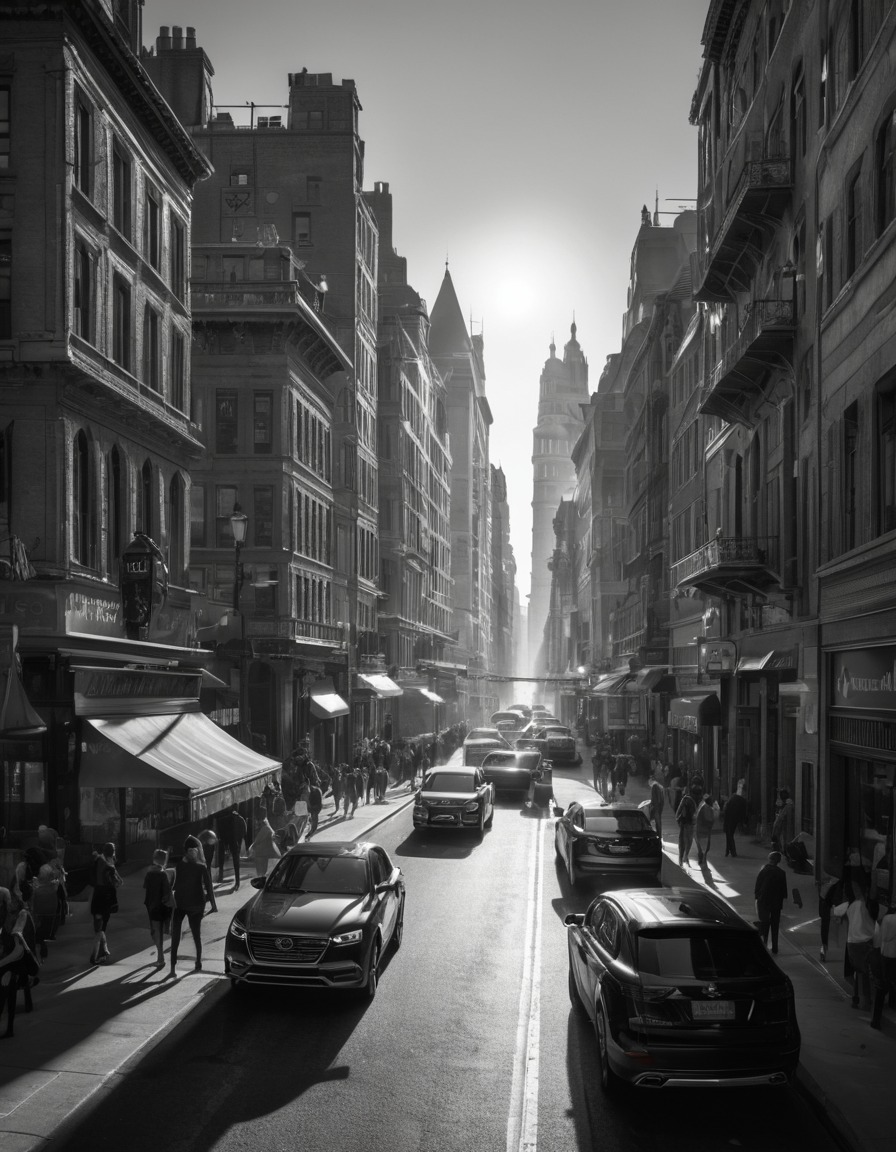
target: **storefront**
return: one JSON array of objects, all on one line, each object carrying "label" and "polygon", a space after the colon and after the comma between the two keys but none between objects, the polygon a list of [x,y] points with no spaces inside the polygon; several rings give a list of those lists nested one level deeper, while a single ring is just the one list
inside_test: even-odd
[{"label": "storefront", "polygon": [[672,739],[671,758],[676,765],[683,764],[688,774],[696,772],[702,775],[706,788],[717,796],[719,787],[718,768],[719,758],[718,753],[719,737],[722,719],[719,696],[715,690],[706,687],[702,689],[695,689],[686,695],[671,699],[667,721]]}]

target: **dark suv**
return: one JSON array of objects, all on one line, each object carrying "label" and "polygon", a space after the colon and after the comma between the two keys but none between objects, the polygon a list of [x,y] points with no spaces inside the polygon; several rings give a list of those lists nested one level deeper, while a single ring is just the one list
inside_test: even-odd
[{"label": "dark suv", "polygon": [[799,1061],[801,1043],[791,982],[770,957],[754,927],[741,918],[723,899],[703,889],[676,888],[607,892],[595,899],[585,914],[567,915],[570,997],[575,1007],[587,1014],[596,1029],[602,1086],[607,1090],[620,1081],[645,1087],[779,1085],[790,1082]]}]

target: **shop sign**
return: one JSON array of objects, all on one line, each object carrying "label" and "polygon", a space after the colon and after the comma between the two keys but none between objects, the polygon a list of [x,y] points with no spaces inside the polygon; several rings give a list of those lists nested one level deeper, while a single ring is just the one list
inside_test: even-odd
[{"label": "shop sign", "polygon": [[698,719],[696,715],[674,713],[670,711],[667,718],[667,727],[690,733],[695,736],[699,734]]},{"label": "shop sign", "polygon": [[55,632],[57,628],[57,601],[55,588],[26,589],[20,584],[15,585],[10,582],[6,584],[0,598],[0,623],[18,625],[23,632],[33,632],[38,631]]},{"label": "shop sign", "polygon": [[896,645],[832,653],[831,677],[832,705],[839,707],[890,710],[896,709]]},{"label": "shop sign", "polygon": [[199,696],[202,676],[198,673],[176,673],[134,669],[80,669],[75,672],[75,689],[74,694],[76,714],[84,716],[158,713],[170,710],[182,710],[189,705],[194,706]]},{"label": "shop sign", "polygon": [[737,652],[736,645],[733,641],[725,640],[704,640],[699,642],[698,653],[698,665],[700,674],[707,675],[733,673],[737,662]]},{"label": "shop sign", "polygon": [[106,594],[66,588],[64,604],[65,634],[78,634],[85,633],[121,637],[121,608],[119,599],[113,594]]}]

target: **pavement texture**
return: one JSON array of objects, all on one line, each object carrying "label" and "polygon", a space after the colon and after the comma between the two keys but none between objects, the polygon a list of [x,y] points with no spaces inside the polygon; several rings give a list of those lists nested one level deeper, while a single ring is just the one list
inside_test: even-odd
[{"label": "pavement texture", "polygon": [[[34,1013],[24,1014],[20,997],[14,1037],[0,1044],[0,1151],[33,1152],[51,1147],[54,1134],[73,1112],[109,1081],[126,1075],[133,1062],[181,1021],[223,977],[224,938],[233,912],[250,896],[254,863],[243,860],[241,888],[235,892],[229,858],[223,884],[215,884],[218,911],[203,920],[203,970],[195,973],[193,945],[188,930],[181,942],[177,980],[157,968],[143,903],[142,870],[126,876],[107,935],[113,961],[99,968],[89,964],[93,935],[87,900],[73,900],[72,913],[50,946],[34,996]],[[802,910],[789,901],[784,910],[777,961],[793,982],[803,1043],[797,1083],[853,1152],[891,1152],[893,1143],[890,1095],[896,1082],[896,1013],[886,1008],[881,1032],[870,1029],[870,1013],[851,1008],[851,988],[842,974],[846,927],[833,924],[826,961],[822,964],[814,878],[787,870],[789,891],[800,891]],[[765,863],[770,846],[739,836],[737,858],[725,858],[724,834],[716,830],[705,866],[678,867],[677,826],[668,808],[664,815],[664,883],[712,887],[750,921],[754,921],[753,886],[758,869]],[[360,806],[352,819],[341,819],[327,802],[315,840],[359,839],[411,800],[407,787],[389,789],[385,803]],[[591,791],[590,769],[555,770],[555,799],[560,806]],[[647,785],[631,780],[626,800],[646,799]]]},{"label": "pavement texture", "polygon": [[[894,1148],[891,1095],[896,1085],[896,1012],[885,1007],[881,1031],[870,1028],[870,1012],[851,1007],[852,984],[843,977],[847,926],[832,920],[825,962],[820,959],[820,924],[815,876],[795,873],[783,859],[781,865],[787,873],[789,898],[782,913],[777,964],[792,980],[803,1043],[796,1085],[818,1108],[846,1146],[857,1152],[888,1152]],[[662,876],[664,884],[709,887],[727,900],[750,923],[755,922],[754,883],[758,871],[766,863],[772,845],[743,836],[736,837],[737,857],[725,857],[725,835],[718,820],[704,867],[696,864],[696,846],[691,849],[691,866],[679,868],[678,827],[668,806],[663,813],[663,842],[665,857]],[[630,779],[625,800],[639,803],[648,797],[647,784]],[[561,804],[571,781],[562,780],[555,768],[555,795]],[[593,786],[580,780],[574,794],[577,799]],[[794,888],[799,892],[802,908],[793,901]],[[591,765],[586,748],[585,763]]]},{"label": "pavement texture", "polygon": [[[0,1041],[0,1152],[33,1152],[54,1147],[53,1136],[74,1111],[112,1079],[125,1076],[130,1065],[193,1010],[224,975],[224,940],[233,913],[254,893],[248,881],[256,874],[253,861],[242,860],[240,890],[234,890],[232,866],[228,855],[223,883],[214,883],[218,912],[207,914],[202,923],[203,971],[194,972],[195,948],[185,921],[179,950],[177,979],[155,966],[156,954],[143,901],[143,868],[130,874],[123,868],[124,885],[118,891],[119,912],[112,916],[107,933],[112,962],[99,967],[89,964],[94,936],[89,907],[89,891],[70,901],[71,914],[48,946],[49,953],[42,965],[39,984],[33,989],[33,1013],[26,1014],[19,994],[14,1037]],[[314,840],[361,839],[412,799],[406,785],[389,789],[385,803],[359,806],[353,818],[338,817],[327,799]]]}]

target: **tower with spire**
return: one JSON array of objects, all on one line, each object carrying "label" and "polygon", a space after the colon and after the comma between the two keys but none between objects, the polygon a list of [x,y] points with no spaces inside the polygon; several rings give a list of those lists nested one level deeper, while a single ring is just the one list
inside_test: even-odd
[{"label": "tower with spire", "polygon": [[584,426],[581,405],[589,402],[588,365],[577,339],[577,326],[573,319],[569,340],[564,347],[562,360],[557,357],[553,337],[550,346],[550,354],[541,373],[537,423],[533,431],[533,481],[531,579],[528,620],[529,665],[537,673],[544,668],[543,641],[550,600],[551,574],[548,566],[555,546],[553,523],[560,501],[573,493],[575,485],[575,468],[571,458],[573,448]]}]

